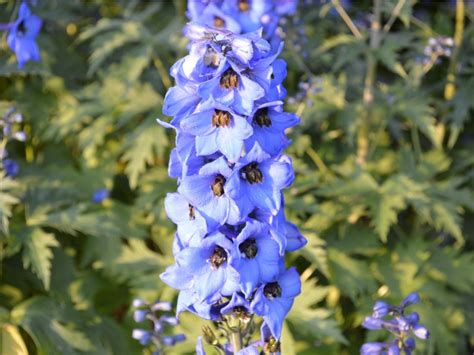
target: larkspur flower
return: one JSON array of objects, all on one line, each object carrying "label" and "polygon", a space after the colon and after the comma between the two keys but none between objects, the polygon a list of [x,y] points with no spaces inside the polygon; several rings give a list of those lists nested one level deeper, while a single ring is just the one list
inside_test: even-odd
[{"label": "larkspur flower", "polygon": [[20,169],[18,164],[15,160],[11,159],[4,159],[3,162],[3,167],[7,176],[12,177],[14,177],[18,175]]},{"label": "larkspur flower", "polygon": [[162,302],[158,301],[154,303],[149,303],[139,297],[133,300],[132,305],[134,308],[133,317],[136,323],[142,323],[147,320],[152,322],[153,329],[149,329],[137,328],[132,331],[132,338],[138,340],[142,346],[150,346],[154,349],[153,354],[161,354],[164,348],[173,346],[176,344],[185,340],[184,334],[167,335],[163,334],[167,326],[173,327],[177,325],[178,321],[176,317],[165,315],[158,316],[157,312],[170,311],[172,308],[170,302]]},{"label": "larkspur flower", "polygon": [[[166,195],[165,207],[169,217],[177,226],[173,247],[175,262],[160,277],[165,283],[178,290],[177,313],[189,311],[209,320],[234,322],[231,332],[240,327],[243,335],[251,329],[248,325],[255,314],[263,317],[262,341],[238,345],[228,342],[218,347],[226,353],[257,354],[260,350],[277,352],[283,322],[302,286],[295,268],[285,269],[284,253],[302,248],[307,243],[295,225],[285,219],[282,189],[288,188],[294,178],[291,159],[282,153],[290,142],[284,133],[300,121],[295,115],[284,112],[282,99],[287,95],[282,83],[286,75],[286,63],[278,57],[284,44],[272,40],[272,45],[261,36],[269,37],[275,26],[273,15],[294,11],[294,1],[241,0],[203,0],[188,2],[188,16],[194,20],[185,26],[183,33],[190,41],[188,55],[175,63],[170,70],[176,84],[165,96],[163,113],[173,117],[169,123],[159,120],[160,124],[176,131],[176,148],[170,153],[169,175],[178,179],[178,192]],[[204,340],[216,347],[219,342],[209,329],[204,331]],[[202,338],[195,350],[203,355]],[[136,313],[137,320],[147,316],[143,313]]]},{"label": "larkspur flower", "polygon": [[20,6],[19,14],[17,20],[12,24],[7,37],[8,46],[14,51],[17,58],[19,68],[22,69],[28,61],[40,61],[40,52],[36,40],[42,25],[42,20],[37,16],[31,13],[31,11],[25,1],[23,1]]},{"label": "larkspur flower", "polygon": [[405,315],[406,307],[417,303],[421,300],[419,294],[414,292],[405,297],[398,307],[382,301],[377,301],[374,306],[372,316],[366,317],[362,324],[364,328],[371,330],[388,330],[396,339],[385,342],[370,342],[363,345],[360,350],[361,355],[380,355],[399,354],[403,351],[407,355],[411,355],[417,344],[410,334],[424,340],[429,338],[429,332],[427,328],[419,324],[420,317],[415,311]]},{"label": "larkspur flower", "polygon": [[110,190],[106,188],[100,188],[94,192],[92,198],[92,202],[98,204],[105,200],[105,199],[109,197],[110,193]]},{"label": "larkspur flower", "polygon": [[252,301],[252,310],[258,315],[263,316],[265,323],[269,328],[272,334],[276,339],[280,338],[283,322],[293,303],[294,299],[301,291],[301,282],[298,274],[295,268],[290,268],[284,272],[277,278],[273,281],[262,285],[258,288]]},{"label": "larkspur flower", "polygon": [[198,0],[189,0],[187,15],[191,21],[205,25],[221,29],[229,30],[235,33],[248,33],[263,28],[263,36],[271,42],[276,36],[276,30],[281,16],[294,14],[299,0]]}]

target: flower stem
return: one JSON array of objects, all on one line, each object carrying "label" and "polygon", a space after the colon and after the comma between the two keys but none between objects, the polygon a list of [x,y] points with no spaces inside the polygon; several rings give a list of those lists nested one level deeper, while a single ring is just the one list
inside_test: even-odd
[{"label": "flower stem", "polygon": [[455,78],[457,67],[457,61],[459,54],[464,32],[464,28],[465,6],[463,0],[456,0],[456,12],[454,40],[454,50],[450,61],[447,78],[447,83],[445,87],[444,94],[446,100],[451,100],[454,95],[456,90],[455,83]]},{"label": "flower stem", "polygon": [[234,354],[235,354],[242,349],[242,337],[240,329],[240,327],[236,327],[234,328],[233,328],[230,335],[230,339],[232,346]]}]

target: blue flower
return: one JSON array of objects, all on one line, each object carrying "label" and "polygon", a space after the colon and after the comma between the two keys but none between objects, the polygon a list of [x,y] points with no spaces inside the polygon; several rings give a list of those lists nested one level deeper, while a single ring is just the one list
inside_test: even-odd
[{"label": "blue flower", "polygon": [[165,208],[168,216],[176,225],[177,223],[178,234],[183,246],[187,246],[192,238],[202,238],[206,235],[207,231],[206,221],[202,216],[199,211],[196,210],[194,206],[189,203],[183,196],[178,193],[173,193],[171,194],[167,194],[165,201]]},{"label": "blue flower", "polygon": [[210,98],[221,104],[233,109],[237,113],[245,115],[250,115],[254,107],[254,102],[264,96],[265,92],[264,88],[255,81],[249,78],[250,74],[246,72],[246,68],[241,68],[229,61],[213,78],[199,85],[198,92],[202,99],[206,100]]},{"label": "blue flower", "polygon": [[287,147],[290,142],[286,137],[285,130],[296,125],[300,122],[299,118],[293,114],[280,111],[281,102],[277,101],[263,104],[255,108],[251,115],[251,119],[253,130],[253,135],[244,142],[248,151],[257,143],[261,148],[264,151],[271,156],[276,156],[281,153],[281,151]]},{"label": "blue flower", "polygon": [[253,311],[258,315],[262,316],[265,322],[269,328],[273,336],[278,339],[280,338],[283,322],[293,303],[294,299],[301,291],[301,282],[298,273],[295,268],[290,268],[281,274],[277,279],[272,282],[267,283],[259,287],[256,292],[251,305]]},{"label": "blue flower", "polygon": [[237,203],[243,216],[248,215],[254,208],[258,208],[276,215],[280,209],[281,205],[281,190],[289,186],[292,182],[294,178],[294,173],[288,161],[284,161],[284,158],[272,159],[256,144],[234,167],[232,174],[230,175],[226,185],[226,190],[228,195],[235,200],[239,199]]},{"label": "blue flower", "polygon": [[102,188],[97,190],[93,193],[92,200],[92,202],[97,204],[100,203],[107,198],[108,198],[110,194],[110,190],[106,188]]},{"label": "blue flower", "polygon": [[235,291],[239,289],[239,275],[231,265],[232,258],[235,257],[234,244],[221,233],[215,233],[203,239],[198,247],[189,247],[182,250],[175,256],[178,267],[173,269],[168,268],[166,272],[161,275],[161,279],[172,286],[179,289],[186,289],[193,285],[197,295],[200,301],[208,301],[219,295],[232,295]]},{"label": "blue flower", "polygon": [[412,334],[421,339],[427,339],[430,333],[426,327],[419,325],[419,315],[415,311],[405,316],[405,308],[410,305],[418,303],[420,298],[418,293],[412,293],[403,299],[399,306],[394,306],[382,301],[377,301],[374,306],[372,316],[365,318],[362,325],[367,329],[372,330],[377,330],[384,329],[389,331],[395,335],[395,339],[386,342],[372,343],[367,343],[362,346],[360,350],[362,355],[367,355],[400,354],[401,349],[406,354],[410,355],[415,348],[416,344],[414,339],[408,335]]},{"label": "blue flower", "polygon": [[196,136],[196,150],[198,155],[210,155],[219,151],[231,162],[236,162],[241,156],[244,145],[244,140],[252,135],[253,131],[251,125],[247,122],[246,118],[236,114],[220,104],[209,102],[207,107],[203,107],[197,112],[187,117],[181,121],[180,126],[182,131]]},{"label": "blue flower", "polygon": [[17,58],[19,70],[20,68],[21,70],[28,61],[40,61],[40,56],[39,49],[36,43],[36,38],[38,35],[42,25],[42,20],[37,16],[32,14],[26,2],[21,2],[18,19],[14,22],[8,34],[7,39],[8,46],[14,51]]},{"label": "blue flower", "polygon": [[235,224],[241,220],[239,209],[233,199],[228,196],[227,189],[227,178],[231,175],[232,171],[223,157],[222,157],[202,167],[198,175],[188,176],[182,179],[178,192],[186,198],[201,214],[206,220],[208,226],[208,230],[212,230],[218,226],[226,223]]},{"label": "blue flower", "polygon": [[18,175],[20,169],[19,165],[15,160],[11,159],[4,159],[3,162],[3,167],[7,176],[12,177],[14,177]]},{"label": "blue flower", "polygon": [[271,239],[268,226],[259,222],[249,220],[236,239],[235,242],[239,251],[239,257],[234,259],[232,264],[239,273],[240,277],[241,289],[248,298],[258,284],[271,282],[279,273],[279,266],[281,257],[279,251],[279,246],[275,241]]},{"label": "blue flower", "polygon": [[140,323],[149,320],[153,325],[153,329],[151,330],[139,328],[132,331],[132,338],[138,340],[141,344],[145,346],[153,344],[156,349],[153,353],[160,353],[163,347],[168,347],[185,340],[184,334],[170,335],[164,335],[165,327],[168,326],[175,326],[179,323],[176,317],[164,315],[158,317],[156,311],[171,311],[171,304],[168,302],[162,302],[158,301],[152,304],[149,303],[140,298],[138,298],[133,300],[132,305],[135,309],[133,315],[135,322]]}]

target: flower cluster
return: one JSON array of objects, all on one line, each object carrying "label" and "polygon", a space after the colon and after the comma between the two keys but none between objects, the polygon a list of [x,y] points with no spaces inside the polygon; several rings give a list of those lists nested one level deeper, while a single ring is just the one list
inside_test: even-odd
[{"label": "flower cluster", "polygon": [[364,344],[361,348],[361,355],[395,355],[400,354],[402,350],[406,355],[410,355],[414,351],[416,344],[414,338],[410,336],[412,332],[417,337],[421,339],[426,339],[430,336],[428,329],[419,324],[419,315],[415,311],[405,315],[405,308],[410,305],[418,303],[420,299],[418,293],[412,293],[403,300],[399,306],[390,305],[382,301],[377,301],[374,306],[372,316],[364,318],[363,326],[367,329],[372,330],[377,330],[384,329],[389,331],[394,335],[394,339],[386,342],[372,342]]},{"label": "flower cluster", "polygon": [[16,109],[12,107],[0,118],[1,135],[0,136],[0,158],[1,164],[6,175],[12,177],[16,176],[19,172],[19,167],[18,163],[14,160],[8,158],[8,153],[6,147],[9,141],[14,140],[23,142],[26,138],[25,132],[14,128],[23,121],[23,117],[20,113],[16,112]]},{"label": "flower cluster", "polygon": [[168,216],[177,226],[174,250],[176,264],[168,268],[161,276],[162,280],[180,291],[177,312],[188,310],[206,319],[215,320],[238,315],[242,320],[252,314],[260,315],[273,337],[279,340],[283,321],[301,287],[298,272],[293,268],[285,270],[284,253],[301,248],[307,242],[296,227],[285,219],[282,191],[292,183],[294,175],[290,158],[282,153],[290,142],[285,135],[285,130],[298,124],[299,118],[282,110],[282,99],[287,95],[281,84],[286,75],[286,63],[277,57],[283,46],[274,51],[259,31],[239,35],[227,30],[213,28],[192,22],[185,27],[184,33],[190,40],[190,54],[177,62],[170,71],[178,84],[169,90],[165,98],[163,113],[174,117],[170,123],[160,123],[177,131],[176,146],[170,155],[169,175],[178,179],[178,192],[166,195],[165,206]]},{"label": "flower cluster", "polygon": [[224,29],[232,32],[236,34],[252,32],[262,28],[264,38],[270,41],[272,45],[280,41],[280,35],[277,30],[281,16],[295,13],[297,8],[298,0],[189,0],[187,15],[192,22],[220,29]]},{"label": "flower cluster", "polygon": [[133,302],[133,306],[135,310],[133,314],[133,318],[137,323],[141,323],[147,320],[151,322],[154,330],[140,329],[134,329],[131,336],[145,346],[152,344],[155,349],[152,354],[157,355],[161,354],[164,347],[168,347],[185,340],[185,336],[183,334],[171,335],[165,335],[164,332],[166,326],[175,326],[178,324],[178,320],[174,317],[165,315],[157,316],[157,312],[170,311],[172,308],[170,302],[157,302],[153,304],[150,304],[142,299],[137,298]]},{"label": "flower cluster", "polygon": [[20,6],[18,17],[14,22],[0,25],[0,29],[8,30],[7,41],[8,45],[12,51],[14,51],[17,58],[19,70],[20,68],[21,70],[28,61],[40,61],[40,54],[39,49],[36,43],[36,38],[40,31],[42,24],[42,20],[37,16],[31,13],[31,11],[25,1],[23,1]]},{"label": "flower cluster", "polygon": [[429,58],[434,56],[439,57],[446,56],[444,57],[449,57],[452,55],[452,51],[454,44],[453,38],[449,37],[439,36],[441,37],[433,38],[434,37],[429,38],[427,46],[424,49],[424,55]]}]

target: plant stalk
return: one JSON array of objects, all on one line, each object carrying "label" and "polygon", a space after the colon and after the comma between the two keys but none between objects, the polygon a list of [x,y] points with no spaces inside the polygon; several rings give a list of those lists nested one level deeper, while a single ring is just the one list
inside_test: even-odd
[{"label": "plant stalk", "polygon": [[235,354],[242,349],[242,335],[240,329],[240,327],[235,327],[231,332],[230,336],[230,340],[233,350],[234,354]]},{"label": "plant stalk", "polygon": [[457,61],[459,56],[460,48],[462,43],[464,31],[464,25],[465,9],[464,0],[457,0],[456,3],[455,25],[454,42],[454,49],[451,58],[448,71],[447,79],[447,83],[445,87],[444,94],[445,99],[449,101],[454,97],[456,89],[455,84],[455,79],[457,68]]},{"label": "plant stalk", "polygon": [[371,25],[370,40],[370,49],[367,54],[367,70],[364,84],[363,99],[363,103],[365,115],[363,115],[359,123],[359,127],[357,141],[357,162],[361,165],[365,165],[369,148],[369,135],[373,113],[374,89],[374,84],[376,76],[377,60],[374,52],[379,48],[381,38],[380,35],[381,26],[382,4],[381,0],[374,0],[374,13]]}]

